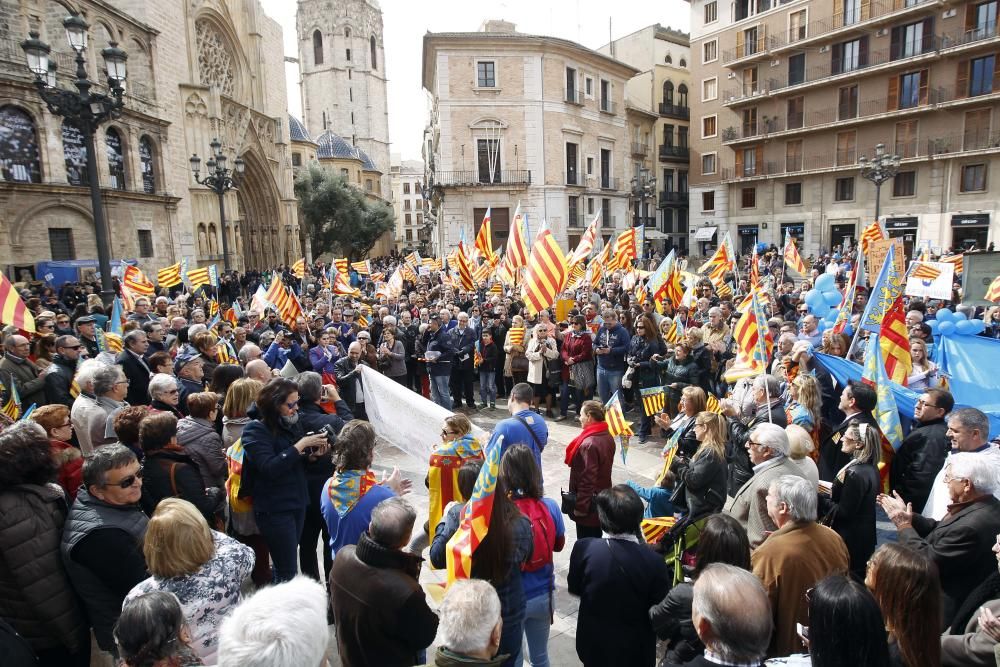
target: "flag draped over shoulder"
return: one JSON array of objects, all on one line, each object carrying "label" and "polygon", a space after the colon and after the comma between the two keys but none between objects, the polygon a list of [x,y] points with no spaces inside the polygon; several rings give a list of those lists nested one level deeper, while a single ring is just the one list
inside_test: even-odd
[{"label": "flag draped over shoulder", "polygon": [[152,296],[155,292],[155,286],[143,273],[138,267],[126,264],[123,269],[122,286],[126,288],[135,295]]},{"label": "flag draped over shoulder", "polygon": [[27,308],[10,281],[6,276],[0,273],[0,323],[11,325],[30,333],[36,332],[33,314]]},{"label": "flag draped over shoulder", "polygon": [[565,256],[548,228],[542,228],[532,248],[523,285],[523,292],[526,309],[531,316],[552,305],[565,284],[567,271]]},{"label": "flag draped over shoulder", "polygon": [[472,556],[488,532],[491,519],[503,438],[502,435],[487,453],[472,493],[467,503],[461,524],[447,544],[446,559],[449,584],[458,579],[471,579]]},{"label": "flag draped over shoulder", "polygon": [[909,375],[912,371],[912,360],[910,351],[909,336],[904,315],[903,296],[899,296],[886,313],[882,321],[880,343],[887,376],[894,382],[903,386],[907,385]]},{"label": "flag draped over shoulder", "polygon": [[157,286],[171,288],[183,283],[183,279],[181,267],[181,263],[179,262],[159,270],[157,274]]}]

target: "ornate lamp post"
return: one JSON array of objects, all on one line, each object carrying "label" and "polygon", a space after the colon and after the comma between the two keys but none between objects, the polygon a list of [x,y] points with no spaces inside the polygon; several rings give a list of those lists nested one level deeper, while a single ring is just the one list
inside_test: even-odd
[{"label": "ornate lamp post", "polygon": [[886,153],[884,143],[878,143],[875,148],[875,154],[870,160],[865,156],[859,157],[858,161],[861,166],[861,176],[875,184],[876,191],[875,221],[880,220],[880,191],[882,184],[895,176],[899,169],[901,159],[898,155]]},{"label": "ornate lamp post", "polygon": [[245,164],[241,158],[236,158],[232,169],[226,167],[227,157],[222,151],[221,142],[216,138],[210,143],[211,154],[206,164],[208,172],[204,178],[200,178],[201,159],[197,154],[193,154],[189,161],[191,169],[195,182],[209,188],[217,194],[219,205],[220,224],[222,231],[222,241],[224,272],[229,273],[231,269],[230,264],[226,224],[224,196],[227,192],[238,188],[245,171]]},{"label": "ornate lamp post", "polygon": [[28,39],[20,44],[25,54],[28,68],[34,76],[34,83],[49,111],[55,115],[63,117],[79,130],[85,139],[87,176],[89,183],[101,282],[102,300],[107,307],[115,299],[110,265],[111,252],[109,235],[101,195],[96,154],[95,137],[97,129],[106,119],[119,117],[124,106],[123,101],[127,55],[113,40],[101,53],[105,62],[108,94],[92,92],[95,83],[89,80],[84,55],[88,41],[88,24],[80,15],[66,16],[63,22],[69,44],[75,53],[76,70],[75,91],[56,87],[56,64],[49,61],[50,45],[40,40],[38,31],[30,31]]}]

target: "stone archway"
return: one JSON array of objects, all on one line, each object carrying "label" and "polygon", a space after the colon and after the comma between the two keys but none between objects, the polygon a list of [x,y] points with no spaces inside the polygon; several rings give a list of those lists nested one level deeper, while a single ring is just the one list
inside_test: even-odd
[{"label": "stone archway", "polygon": [[239,231],[242,236],[244,269],[265,269],[273,267],[281,263],[283,252],[276,237],[272,237],[272,231],[280,222],[280,198],[276,185],[266,164],[254,151],[248,151],[241,156],[246,164],[245,173],[237,193],[240,214]]}]

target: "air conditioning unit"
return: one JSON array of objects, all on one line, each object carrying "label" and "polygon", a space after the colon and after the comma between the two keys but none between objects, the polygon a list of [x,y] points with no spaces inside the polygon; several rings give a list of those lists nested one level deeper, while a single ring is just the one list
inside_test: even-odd
[{"label": "air conditioning unit", "polygon": [[820,53],[824,53],[828,52],[830,48],[829,45],[825,45],[825,46],[820,47],[819,51]]},{"label": "air conditioning unit", "polygon": [[729,72],[727,77],[728,79],[732,79],[736,78],[736,76],[735,72]]},{"label": "air conditioning unit", "polygon": [[888,35],[888,29],[884,28],[880,29],[876,32],[876,37],[884,37]]},{"label": "air conditioning unit", "polygon": [[776,67],[780,66],[780,60],[773,60],[771,63],[771,67]]},{"label": "air conditioning unit", "polygon": [[943,19],[947,19],[956,16],[957,10],[955,9],[950,9],[946,11],[945,11],[942,16]]}]

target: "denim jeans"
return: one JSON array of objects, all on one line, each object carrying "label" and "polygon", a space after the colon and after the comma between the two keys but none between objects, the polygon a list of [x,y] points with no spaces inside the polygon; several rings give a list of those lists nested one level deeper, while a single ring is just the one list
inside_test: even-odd
[{"label": "denim jeans", "polygon": [[[621,389],[621,384],[624,373],[624,369],[620,370],[607,370],[598,366],[596,375],[597,381],[597,389],[602,403],[606,404],[614,394]],[[624,397],[622,401],[624,404]]]},{"label": "denim jeans", "polygon": [[452,400],[450,392],[450,375],[429,375],[431,395],[431,400],[447,410],[452,410]]},{"label": "denim jeans", "polygon": [[[527,644],[527,652],[531,667],[549,667],[548,651],[547,653],[551,622],[551,607],[552,601],[551,594],[543,594],[527,600],[524,624],[524,634]],[[524,648],[514,667],[521,667],[524,661]]]},{"label": "denim jeans", "polygon": [[486,404],[491,404],[496,402],[497,394],[497,390],[495,382],[496,372],[479,371],[479,380],[480,386],[479,390],[481,403]]},{"label": "denim jeans", "polygon": [[304,524],[306,508],[294,511],[272,512],[254,512],[258,528],[266,541],[273,564],[273,583],[279,583],[293,579],[298,573],[298,564],[297,551]]}]

